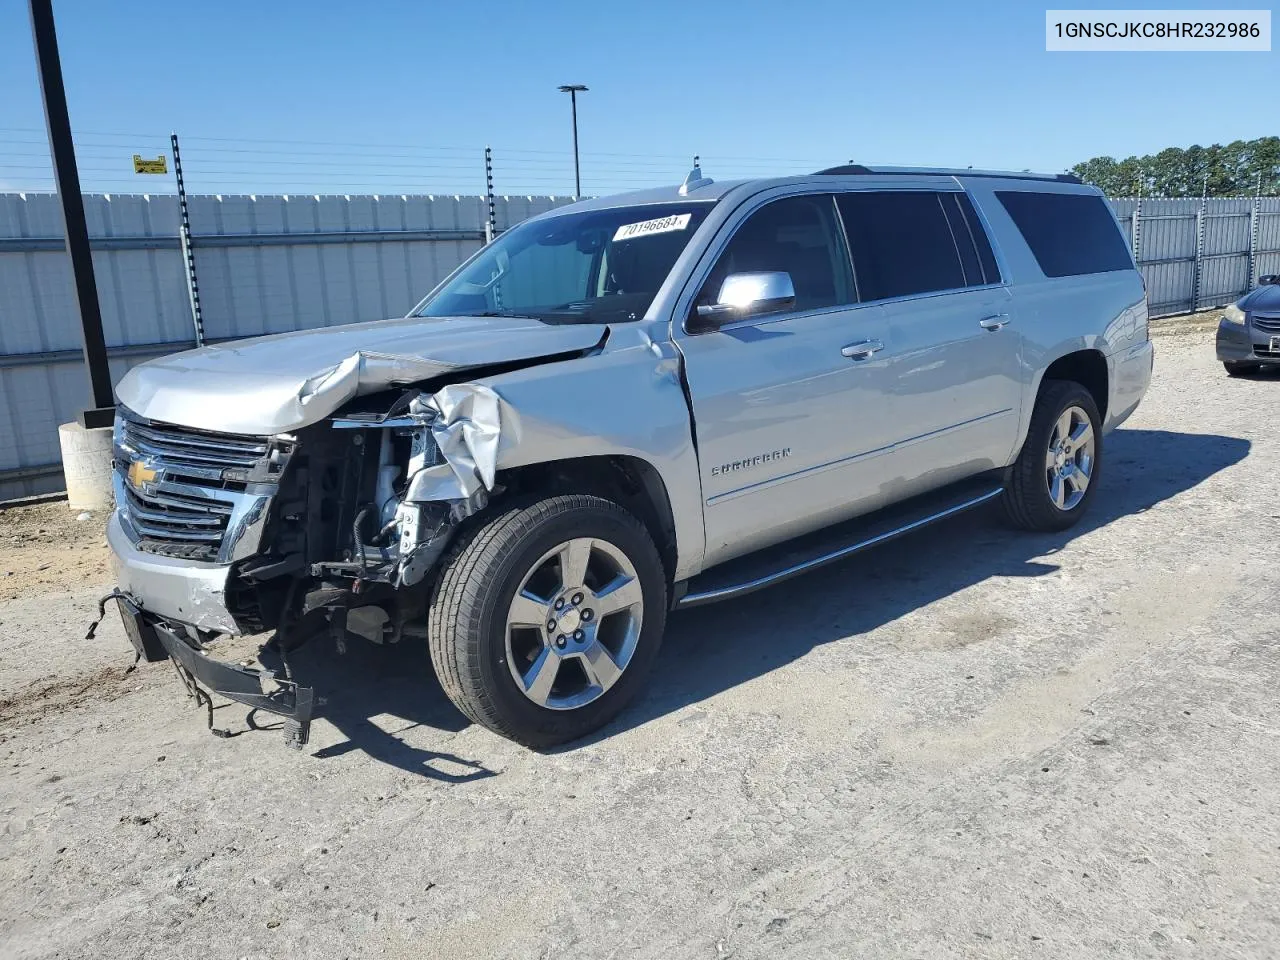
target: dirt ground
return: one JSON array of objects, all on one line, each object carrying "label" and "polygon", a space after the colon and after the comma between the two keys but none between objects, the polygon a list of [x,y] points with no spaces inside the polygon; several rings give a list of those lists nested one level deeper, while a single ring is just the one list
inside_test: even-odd
[{"label": "dirt ground", "polygon": [[27,596],[36,591],[65,590],[88,583],[105,583],[111,576],[105,543],[106,513],[73,512],[63,501],[0,509],[0,602]]},{"label": "dirt ground", "polygon": [[298,668],[328,699],[305,752],[287,751],[277,729],[247,730],[243,707],[221,706],[216,722],[243,735],[214,739],[165,663],[124,672],[132,658],[117,620],[82,639],[107,580],[98,519],[74,521],[58,503],[0,517],[0,647],[0,957],[294,958],[815,957],[1276,957],[1280,935],[1280,505],[1279,375],[1230,380],[1213,360],[1211,320],[1160,325],[1155,380],[1140,412],[1108,440],[1100,490],[1089,518],[1063,536],[1008,532],[990,514],[970,515],[747,599],[675,615],[647,693],[597,738],[548,755],[529,752],[465,723],[442,696],[418,647],[352,647],[344,658],[315,644]]}]

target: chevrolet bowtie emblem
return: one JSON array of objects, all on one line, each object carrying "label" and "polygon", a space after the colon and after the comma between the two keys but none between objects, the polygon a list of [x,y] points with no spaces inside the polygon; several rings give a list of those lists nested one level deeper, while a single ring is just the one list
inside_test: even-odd
[{"label": "chevrolet bowtie emblem", "polygon": [[140,460],[136,460],[130,464],[127,474],[131,486],[138,490],[143,490],[143,485],[157,479],[158,471]]}]

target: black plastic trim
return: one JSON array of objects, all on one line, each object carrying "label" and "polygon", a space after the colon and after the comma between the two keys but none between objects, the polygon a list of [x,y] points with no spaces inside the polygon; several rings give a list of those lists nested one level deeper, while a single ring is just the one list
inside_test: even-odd
[{"label": "black plastic trim", "polygon": [[[251,669],[208,657],[198,645],[163,622],[157,621],[151,626],[165,650],[201,683],[217,694],[255,709],[279,715],[305,725],[313,718],[314,691],[281,677],[273,671]],[[263,678],[278,684],[278,689],[269,694],[263,693],[262,682]]]}]

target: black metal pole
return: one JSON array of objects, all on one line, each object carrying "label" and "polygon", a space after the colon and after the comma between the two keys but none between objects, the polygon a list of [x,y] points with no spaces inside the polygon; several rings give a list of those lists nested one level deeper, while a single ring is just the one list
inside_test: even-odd
[{"label": "black metal pole", "polygon": [[491,147],[486,146],[485,154],[487,216],[485,228],[485,243],[492,242],[496,235],[496,217],[492,159]]},{"label": "black metal pole", "polygon": [[82,329],[83,350],[90,386],[92,408],[77,415],[81,425],[87,428],[110,426],[114,415],[114,402],[103,327],[60,63],[51,0],[29,0],[29,11],[46,119],[50,149],[64,223],[65,245],[71,265]]},{"label": "black metal pole", "polygon": [[186,276],[195,336],[196,347],[203,347],[205,340],[196,269],[194,257],[187,199],[181,161],[180,145],[176,132],[171,132],[171,149],[174,161],[174,168],[180,216],[179,233],[181,250],[186,268]]},{"label": "black metal pole", "polygon": [[576,90],[570,90],[571,101],[573,132],[574,160],[575,168],[575,198],[580,197],[581,193],[580,180],[578,138],[577,120],[576,111]]}]

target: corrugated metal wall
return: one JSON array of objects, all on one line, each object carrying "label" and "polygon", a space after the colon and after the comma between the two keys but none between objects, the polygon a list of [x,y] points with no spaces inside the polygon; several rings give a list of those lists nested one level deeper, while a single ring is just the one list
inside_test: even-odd
[{"label": "corrugated metal wall", "polygon": [[[378,196],[192,196],[189,204],[205,334],[208,339],[232,338],[401,315],[483,242],[487,205],[484,197]],[[62,488],[56,426],[72,420],[88,401],[71,276],[61,237],[61,218],[56,195],[0,194],[0,501]],[[192,346],[194,331],[178,237],[179,215],[176,196],[86,196],[85,201],[113,382],[141,360]],[[498,197],[494,206],[498,230],[570,200],[546,197]]]},{"label": "corrugated metal wall", "polygon": [[[205,331],[209,339],[242,337],[400,315],[482,243],[486,209],[483,197],[377,196],[192,196],[189,201]],[[56,426],[73,418],[88,402],[70,272],[63,248],[56,196],[0,194],[0,500],[61,488]],[[1110,201],[1146,278],[1152,316],[1220,305],[1237,298],[1248,286],[1251,248],[1255,259],[1254,276],[1280,272],[1280,199],[1147,199]],[[85,201],[114,381],[145,358],[189,347],[194,335],[178,238],[178,208],[175,196],[87,196]],[[544,197],[502,197],[495,204],[498,230],[570,200]]]},{"label": "corrugated metal wall", "polygon": [[[1111,204],[1146,279],[1151,316],[1161,316],[1214,307],[1231,302],[1248,289],[1250,282],[1250,261],[1254,260],[1253,277],[1280,272],[1280,197],[1259,198],[1155,198],[1111,200]],[[1138,217],[1136,246],[1134,240],[1134,216]]]}]

